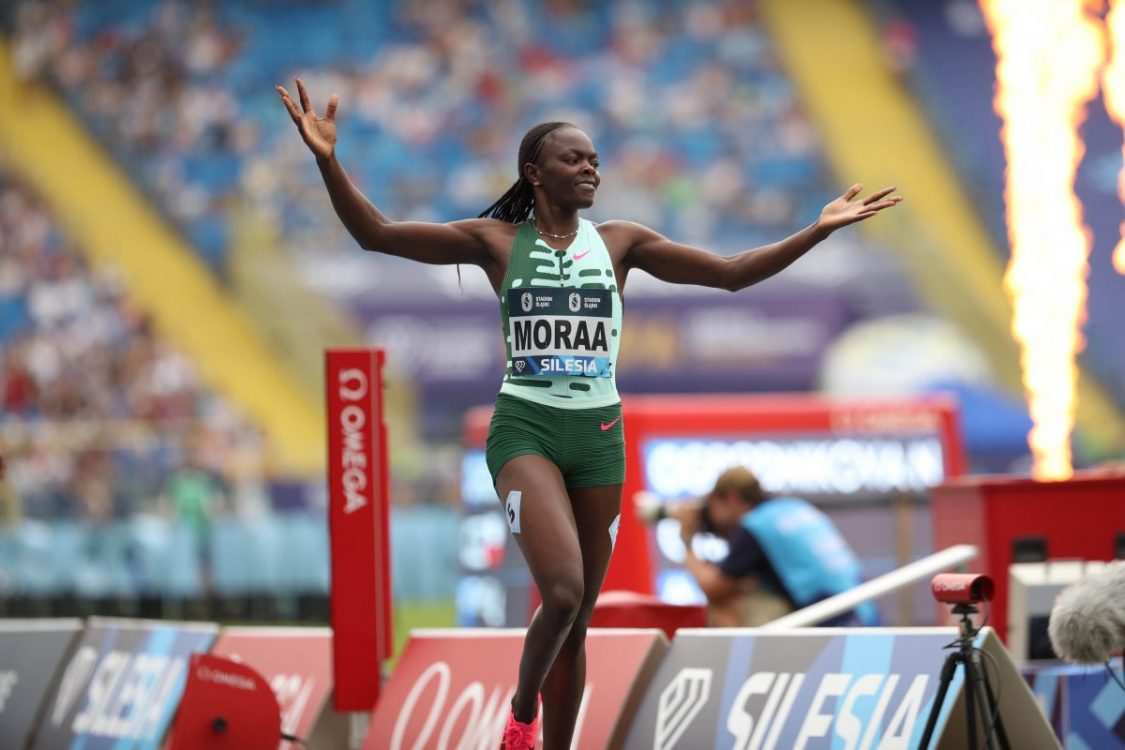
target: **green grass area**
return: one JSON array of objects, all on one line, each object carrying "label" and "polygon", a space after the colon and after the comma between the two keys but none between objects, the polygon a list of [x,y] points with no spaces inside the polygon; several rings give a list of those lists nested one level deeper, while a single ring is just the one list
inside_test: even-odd
[{"label": "green grass area", "polygon": [[393,669],[406,644],[410,630],[418,628],[447,628],[455,626],[455,610],[453,601],[443,601],[427,603],[395,603],[394,629],[395,645],[394,654],[387,666]]}]

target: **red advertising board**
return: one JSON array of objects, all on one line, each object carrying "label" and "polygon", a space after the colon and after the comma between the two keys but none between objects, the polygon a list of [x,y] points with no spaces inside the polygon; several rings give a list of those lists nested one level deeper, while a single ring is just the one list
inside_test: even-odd
[{"label": "red advertising board", "polygon": [[[623,494],[626,504],[642,489],[661,497],[704,494],[721,471],[741,462],[755,471],[767,492],[819,499],[854,497],[924,489],[926,485],[964,472],[955,401],[944,397],[885,399],[842,399],[803,394],[733,395],[661,396],[630,397],[623,400],[628,470]],[[619,588],[651,593],[655,579],[650,570],[650,541],[635,513],[622,513],[617,546],[603,588]],[[909,464],[914,456],[933,466],[929,479]],[[907,476],[916,481],[914,488],[903,481]]]},{"label": "red advertising board", "polygon": [[[344,734],[342,741],[346,742],[346,718],[332,712],[328,704],[332,689],[332,632],[326,628],[225,628],[212,649],[213,654],[227,657],[251,666],[265,679],[275,695],[280,709],[282,731],[308,741],[308,746],[334,746],[325,739],[326,734]],[[292,746],[286,742],[278,743],[278,750],[287,750]]]},{"label": "red advertising board", "polygon": [[[525,631],[470,629],[414,632],[386,687],[373,716],[363,750],[446,750],[497,747],[510,708]],[[621,747],[641,695],[667,649],[667,642],[659,630],[596,629],[589,631],[587,642],[587,680],[579,713],[573,747],[588,750]]]},{"label": "red advertising board", "polygon": [[380,350],[331,350],[326,353],[326,395],[329,445],[328,456],[329,521],[331,540],[331,623],[334,635],[335,706],[340,711],[369,711],[379,695],[381,667],[393,650],[391,577],[390,568],[387,438],[383,415],[382,368],[385,354]]}]

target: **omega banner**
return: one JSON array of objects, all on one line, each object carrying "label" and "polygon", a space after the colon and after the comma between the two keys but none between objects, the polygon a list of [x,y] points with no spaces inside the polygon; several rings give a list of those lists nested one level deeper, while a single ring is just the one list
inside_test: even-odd
[{"label": "omega banner", "polygon": [[[947,646],[958,636],[953,628],[902,628],[898,629],[814,629],[785,632],[753,630],[681,630],[649,686],[625,745],[626,750],[693,750],[708,749],[769,750],[794,749],[902,750],[917,749],[937,693]],[[985,628],[975,643],[988,655],[983,659],[999,703],[999,712],[1012,748],[1058,748],[1048,723],[994,632]],[[968,746],[962,668],[958,667],[941,710],[931,748],[954,750]]]},{"label": "omega banner", "polygon": [[0,621],[0,747],[20,749],[25,747],[40,711],[40,707],[48,695],[56,691],[59,667],[67,657],[73,644],[82,628],[82,621],[75,619],[56,620],[22,620]]},{"label": "omega banner", "polygon": [[191,653],[208,651],[219,627],[212,624],[91,618],[65,666],[56,687],[45,699],[44,711],[33,747],[37,750],[128,748],[135,750],[155,750],[160,747],[183,691]]},{"label": "omega banner", "polygon": [[[375,710],[363,750],[422,750],[489,749],[498,747],[514,691],[525,631],[469,629],[414,632]],[[667,641],[659,630],[593,629],[589,631],[587,642],[587,679],[579,713],[572,748],[586,750],[620,748],[643,689],[667,650]]]},{"label": "omega banner", "polygon": [[329,520],[331,543],[331,623],[334,635],[333,658],[336,709],[342,711],[370,711],[379,695],[382,664],[393,651],[388,489],[387,438],[383,415],[382,369],[385,355],[381,350],[356,349],[352,350],[331,350],[326,353],[326,401],[327,405]]}]

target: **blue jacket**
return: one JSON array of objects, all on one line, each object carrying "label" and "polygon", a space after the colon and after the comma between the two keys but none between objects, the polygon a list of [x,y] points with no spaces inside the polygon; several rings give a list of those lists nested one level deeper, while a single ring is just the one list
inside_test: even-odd
[{"label": "blue jacket", "polygon": [[[740,522],[758,541],[794,603],[801,607],[853,588],[861,582],[860,567],[857,559],[830,519],[822,512],[806,501],[795,498],[778,497],[766,500],[744,515]],[[877,624],[878,618],[874,604],[868,602],[856,608],[855,615],[866,625]]]}]

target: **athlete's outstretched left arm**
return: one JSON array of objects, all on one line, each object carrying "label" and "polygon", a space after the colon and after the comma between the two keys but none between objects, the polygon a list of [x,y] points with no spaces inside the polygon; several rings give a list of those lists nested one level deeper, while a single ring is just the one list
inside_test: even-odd
[{"label": "athlete's outstretched left arm", "polygon": [[892,195],[894,187],[885,188],[861,199],[855,199],[863,186],[855,184],[842,195],[825,206],[816,223],[780,241],[730,256],[724,256],[671,241],[655,231],[637,224],[628,224],[630,240],[625,261],[627,266],[643,270],[662,280],[672,283],[699,285],[736,291],[760,282],[782,271],[837,229],[868,218],[901,202],[902,197]]}]

